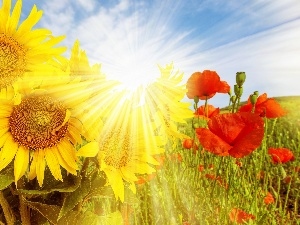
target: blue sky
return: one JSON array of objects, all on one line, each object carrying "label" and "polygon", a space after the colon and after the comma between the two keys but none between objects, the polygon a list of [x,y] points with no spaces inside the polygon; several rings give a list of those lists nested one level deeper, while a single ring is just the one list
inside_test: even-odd
[{"label": "blue sky", "polygon": [[[173,62],[175,69],[184,72],[184,82],[194,72],[207,69],[217,71],[222,80],[226,80],[232,87],[235,82],[235,73],[239,71],[245,71],[247,75],[244,91],[243,100],[256,89],[261,93],[267,92],[269,96],[277,96],[300,95],[300,0],[294,0],[229,0],[124,0],[25,0],[23,4],[23,19],[27,16],[33,4],[45,12],[37,27],[45,27],[51,30],[54,35],[67,35],[63,43],[70,48],[76,39],[80,41],[82,49],[86,50],[91,62],[101,64],[103,72],[111,79],[118,79],[129,85],[136,85],[140,83],[153,81],[159,74],[157,64],[162,65]],[[228,95],[218,94],[210,101],[217,106],[225,106],[228,102]]]}]

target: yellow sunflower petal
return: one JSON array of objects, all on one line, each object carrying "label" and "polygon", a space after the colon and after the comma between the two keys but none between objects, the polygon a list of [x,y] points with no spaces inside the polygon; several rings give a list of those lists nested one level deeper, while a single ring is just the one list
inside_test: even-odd
[{"label": "yellow sunflower petal", "polygon": [[73,168],[70,166],[69,165],[64,159],[61,155],[58,149],[59,148],[52,148],[52,151],[56,156],[60,165],[70,173],[76,175],[77,175],[76,168]]},{"label": "yellow sunflower petal", "polygon": [[11,135],[9,135],[6,140],[2,148],[0,158],[0,171],[8,165],[13,159],[18,149],[18,144],[15,142],[14,141]]},{"label": "yellow sunflower petal", "polygon": [[126,168],[127,167],[122,167],[120,168],[122,175],[122,176],[124,179],[125,180],[129,182],[137,181],[138,179],[134,173]]},{"label": "yellow sunflower petal", "polygon": [[42,187],[44,179],[45,163],[45,155],[44,150],[36,150],[38,153],[37,152],[36,169],[36,173],[38,182],[40,187]]},{"label": "yellow sunflower petal", "polygon": [[69,166],[70,167],[76,170],[78,169],[78,167],[76,163],[77,158],[76,157],[75,153],[75,149],[73,145],[67,140],[62,140],[57,146],[59,152],[63,159]]},{"label": "yellow sunflower petal", "polygon": [[22,24],[19,27],[17,31],[17,36],[18,34],[21,38],[23,33],[23,35],[29,32],[32,28],[40,19],[42,15],[42,11],[37,11],[37,9],[36,5],[34,5],[29,15],[26,20],[24,20]]},{"label": "yellow sunflower petal", "polygon": [[119,173],[118,171],[105,170],[104,172],[106,173],[109,183],[111,186],[114,192],[116,199],[120,198],[119,199],[123,202],[124,202],[124,185],[122,177]]},{"label": "yellow sunflower petal", "polygon": [[23,147],[24,146],[19,146],[18,150],[15,157],[14,164],[14,169],[15,183],[17,186],[17,181],[24,175],[28,167],[29,163],[29,151],[28,149]]},{"label": "yellow sunflower petal", "polygon": [[131,165],[128,165],[128,169],[132,170],[130,171],[135,171],[135,173],[143,174],[148,173],[146,174],[150,174],[157,171],[152,167],[146,163],[144,162],[135,161],[129,164]]},{"label": "yellow sunflower petal", "polygon": [[131,182],[129,186],[129,188],[135,195],[136,193],[136,186],[134,182]]},{"label": "yellow sunflower petal", "polygon": [[36,165],[38,158],[38,151],[34,151],[33,155],[32,156],[31,164],[30,165],[30,169],[28,175],[29,180],[32,180],[37,176],[36,171]]},{"label": "yellow sunflower petal", "polygon": [[16,30],[20,17],[22,5],[22,1],[20,0],[18,0],[16,3],[11,16],[10,21],[8,28],[7,33],[11,33],[10,34]]},{"label": "yellow sunflower petal", "polygon": [[99,146],[98,142],[94,141],[95,142],[91,142],[85,145],[78,150],[76,154],[77,156],[92,157],[96,156],[99,150]]},{"label": "yellow sunflower petal", "polygon": [[11,10],[11,0],[4,0],[0,11],[1,19],[0,28],[1,30],[5,30],[6,29],[6,25],[7,21],[9,18],[9,14]]},{"label": "yellow sunflower petal", "polygon": [[44,149],[45,153],[45,158],[48,166],[51,172],[55,179],[63,181],[62,177],[60,167],[60,165],[56,153],[57,155],[57,151],[54,150],[57,148],[52,148],[48,149]]}]

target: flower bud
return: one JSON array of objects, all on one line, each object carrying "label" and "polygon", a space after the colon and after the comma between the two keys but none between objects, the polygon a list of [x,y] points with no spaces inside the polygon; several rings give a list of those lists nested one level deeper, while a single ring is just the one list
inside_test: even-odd
[{"label": "flower bud", "polygon": [[233,97],[232,95],[230,99],[232,103],[234,103],[236,99],[236,98],[235,94]]},{"label": "flower bud", "polygon": [[236,83],[240,88],[242,86],[246,79],[246,75],[245,72],[237,72],[236,75]]},{"label": "flower bud", "polygon": [[234,85],[234,91],[236,96],[241,97],[243,92],[243,87],[239,87],[236,83],[236,85]]},{"label": "flower bud", "polygon": [[258,91],[254,91],[254,95],[255,95],[259,96],[259,92]]},{"label": "flower bud", "polygon": [[252,105],[255,105],[257,101],[258,96],[254,94],[251,94],[250,97],[250,101]]},{"label": "flower bud", "polygon": [[197,105],[199,101],[199,97],[197,96],[194,97],[194,101]]}]

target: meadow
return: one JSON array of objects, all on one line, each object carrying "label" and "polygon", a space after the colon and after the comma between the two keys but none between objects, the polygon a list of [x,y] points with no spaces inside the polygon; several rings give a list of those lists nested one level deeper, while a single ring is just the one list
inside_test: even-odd
[{"label": "meadow", "polygon": [[[145,177],[147,181],[139,185],[139,190],[133,204],[129,198],[125,208],[129,214],[129,224],[181,224],[185,225],[216,224],[237,224],[229,220],[228,216],[233,207],[240,208],[255,215],[255,219],[244,223],[247,224],[289,224],[293,225],[300,224],[300,210],[299,206],[300,200],[299,160],[300,150],[300,122],[299,115],[300,97],[295,95],[290,97],[280,97],[274,98],[289,112],[285,117],[274,119],[268,119],[266,133],[262,145],[251,155],[239,160],[232,158],[221,158],[210,153],[199,150],[186,149],[179,144],[177,149],[167,148],[165,154],[161,159],[163,164],[155,176]],[[273,164],[266,152],[270,146],[275,147],[285,146],[286,148],[293,149],[295,160],[285,164],[277,165]],[[273,197],[275,202],[267,204],[263,201],[269,191]],[[191,120],[183,129],[187,134],[191,136]],[[223,113],[227,112],[225,107]]]}]

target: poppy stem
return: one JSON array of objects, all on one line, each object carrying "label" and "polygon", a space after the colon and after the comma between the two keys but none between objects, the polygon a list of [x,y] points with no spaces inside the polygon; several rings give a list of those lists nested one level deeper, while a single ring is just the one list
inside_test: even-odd
[{"label": "poppy stem", "polygon": [[205,115],[208,119],[208,96],[206,96],[205,103]]}]

